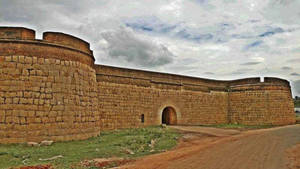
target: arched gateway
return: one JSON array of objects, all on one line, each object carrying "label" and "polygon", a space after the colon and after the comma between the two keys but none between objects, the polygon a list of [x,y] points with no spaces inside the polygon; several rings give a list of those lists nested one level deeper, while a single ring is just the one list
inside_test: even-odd
[{"label": "arched gateway", "polygon": [[177,117],[175,109],[171,107],[167,107],[163,109],[162,116],[162,124],[173,125],[177,124]]}]

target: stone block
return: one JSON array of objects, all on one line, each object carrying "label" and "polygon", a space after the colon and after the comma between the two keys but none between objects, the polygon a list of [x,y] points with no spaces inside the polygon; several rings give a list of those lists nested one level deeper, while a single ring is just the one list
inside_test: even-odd
[{"label": "stone block", "polygon": [[28,64],[32,64],[32,57],[25,57],[25,63]]},{"label": "stone block", "polygon": [[5,56],[5,62],[11,62],[12,60],[12,56]]}]

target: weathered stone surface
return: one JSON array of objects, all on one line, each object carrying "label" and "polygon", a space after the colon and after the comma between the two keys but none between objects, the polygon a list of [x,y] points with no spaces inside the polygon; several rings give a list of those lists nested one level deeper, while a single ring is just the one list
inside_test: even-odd
[{"label": "weathered stone surface", "polygon": [[275,78],[265,78],[265,82],[260,82],[258,78],[253,78],[230,81],[219,81],[176,75],[143,71],[119,68],[93,64],[94,59],[87,43],[77,38],[59,33],[48,33],[46,40],[36,40],[32,39],[33,32],[24,31],[24,27],[11,29],[19,34],[8,37],[1,31],[8,32],[10,28],[0,29],[0,144],[2,143],[39,142],[43,140],[65,141],[70,140],[80,140],[99,135],[101,130],[158,125],[162,123],[163,110],[167,107],[173,108],[176,117],[171,120],[173,124],[193,125],[208,124],[237,123],[254,125],[267,124],[283,125],[295,123],[295,117],[291,95],[290,85],[287,81]]}]

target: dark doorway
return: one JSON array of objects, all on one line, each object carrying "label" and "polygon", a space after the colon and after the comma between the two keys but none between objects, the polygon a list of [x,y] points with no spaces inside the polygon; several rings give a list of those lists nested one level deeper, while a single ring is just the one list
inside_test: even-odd
[{"label": "dark doorway", "polygon": [[144,123],[145,119],[145,117],[143,113],[141,116],[141,123]]},{"label": "dark doorway", "polygon": [[177,118],[175,109],[171,107],[168,107],[164,108],[164,109],[162,113],[162,124],[173,125],[177,124]]}]

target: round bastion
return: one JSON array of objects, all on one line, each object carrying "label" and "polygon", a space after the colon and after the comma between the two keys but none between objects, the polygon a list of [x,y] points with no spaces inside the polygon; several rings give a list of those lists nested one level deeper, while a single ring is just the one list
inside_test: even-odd
[{"label": "round bastion", "polygon": [[94,63],[93,52],[90,50],[89,43],[70,35],[54,32],[44,32],[42,41],[35,39],[35,31],[30,29],[19,27],[0,27],[0,143],[15,143],[31,141],[39,141],[51,139],[56,141],[65,140],[76,140],[85,139],[99,134],[100,130],[98,106],[97,105],[97,96],[96,75],[93,67]]}]

